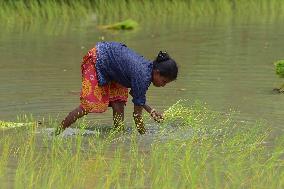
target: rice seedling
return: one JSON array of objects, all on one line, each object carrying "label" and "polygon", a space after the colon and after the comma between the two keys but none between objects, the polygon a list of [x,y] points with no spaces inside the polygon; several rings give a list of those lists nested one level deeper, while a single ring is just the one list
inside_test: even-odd
[{"label": "rice seedling", "polygon": [[17,122],[5,121],[0,120],[0,129],[8,129],[20,127],[29,127],[37,124],[38,123],[34,122],[32,115],[19,115],[21,116],[17,116]]},{"label": "rice seedling", "polygon": [[62,23],[78,21],[81,22],[95,22],[99,24],[108,24],[131,18],[138,21],[138,23],[145,23],[152,21],[159,23],[170,22],[170,23],[183,22],[192,22],[197,19],[204,18],[214,18],[218,17],[223,19],[232,19],[237,20],[238,18],[247,21],[252,19],[266,22],[276,19],[283,18],[283,11],[284,5],[283,1],[277,0],[180,0],[176,1],[164,0],[150,1],[152,0],[135,1],[119,0],[115,1],[95,0],[78,1],[72,0],[66,0],[54,1],[50,0],[40,1],[31,1],[20,0],[16,1],[0,1],[0,17],[1,23],[5,23],[9,25],[13,25],[21,23],[29,24],[42,23],[46,23],[46,21],[60,22]]},{"label": "rice seedling", "polygon": [[278,61],[277,61],[274,63],[276,72],[276,74],[280,76],[280,77],[284,77],[284,60],[280,60]]},{"label": "rice seedling", "polygon": [[[165,112],[166,120],[160,125],[147,125],[148,129],[155,128],[155,132],[140,136],[133,127],[132,132],[120,133],[109,131],[105,133],[99,132],[95,135],[87,136],[78,135],[69,137],[55,137],[39,131],[44,129],[44,125],[54,125],[54,119],[38,127],[18,132],[6,132],[4,138],[0,140],[0,165],[2,184],[6,186],[12,186],[16,188],[137,188],[141,187],[156,188],[258,188],[283,188],[283,136],[271,141],[270,136],[270,128],[265,124],[258,122],[252,123],[244,121],[239,123],[229,111],[225,114],[212,111],[201,103],[192,103],[188,101],[179,101]],[[82,121],[76,125],[86,128],[87,122]],[[268,147],[264,143],[270,141],[276,143]]]},{"label": "rice seedling", "polygon": [[[274,63],[275,67],[276,74],[280,77],[283,78],[284,76],[284,60],[279,60]],[[284,91],[284,84],[282,84],[279,88],[273,89],[275,90],[279,92],[279,93],[283,93]]]},{"label": "rice seedling", "polygon": [[21,123],[13,122],[1,121],[0,119],[0,129],[6,129],[10,128],[21,127],[33,124],[34,123]]}]

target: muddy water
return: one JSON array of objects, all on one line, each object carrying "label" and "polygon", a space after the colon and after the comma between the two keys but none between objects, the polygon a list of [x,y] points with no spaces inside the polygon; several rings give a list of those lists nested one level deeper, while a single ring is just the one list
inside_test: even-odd
[{"label": "muddy water", "polygon": [[[61,119],[73,108],[79,104],[80,79],[80,65],[81,57],[97,42],[102,40],[123,42],[149,59],[153,59],[159,50],[167,50],[179,64],[180,70],[178,80],[161,89],[151,86],[148,95],[148,103],[160,110],[165,109],[180,99],[199,100],[206,103],[214,110],[223,112],[232,109],[240,112],[239,118],[245,120],[265,119],[275,128],[283,129],[284,113],[284,95],[272,94],[272,89],[280,85],[284,80],[277,77],[274,72],[273,61],[284,58],[283,46],[284,42],[284,26],[279,20],[267,23],[211,23],[181,24],[169,24],[165,26],[158,26],[153,23],[150,27],[132,32],[111,32],[98,30],[94,24],[83,25],[77,24],[57,28],[39,27],[24,29],[5,29],[0,34],[0,120],[15,121],[16,115],[24,113],[32,113],[36,118],[40,118],[49,116]],[[88,119],[93,119],[102,123],[110,124],[112,112],[108,110],[105,114],[93,115],[88,115]],[[130,98],[126,109],[127,121],[131,121],[132,106]]]}]

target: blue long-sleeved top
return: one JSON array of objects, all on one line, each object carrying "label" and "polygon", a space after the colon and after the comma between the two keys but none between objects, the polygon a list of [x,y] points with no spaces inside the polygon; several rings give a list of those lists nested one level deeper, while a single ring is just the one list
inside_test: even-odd
[{"label": "blue long-sleeved top", "polygon": [[111,81],[115,81],[124,86],[131,89],[133,98],[132,102],[136,105],[144,105],[146,101],[146,93],[151,83],[153,66],[152,62],[146,59],[142,56],[130,49],[125,45],[121,43],[113,42],[100,42],[96,44],[97,54],[96,68],[99,85],[104,85]]}]

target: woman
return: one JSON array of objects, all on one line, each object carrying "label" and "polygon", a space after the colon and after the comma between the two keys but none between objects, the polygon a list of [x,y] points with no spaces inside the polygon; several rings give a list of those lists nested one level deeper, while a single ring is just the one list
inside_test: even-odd
[{"label": "woman", "polygon": [[62,122],[56,134],[58,134],[73,123],[79,118],[90,113],[101,113],[106,111],[108,106],[112,107],[114,124],[115,128],[119,129],[123,128],[124,116],[124,107],[127,101],[128,95],[128,88],[131,89],[129,94],[133,97],[132,101],[134,105],[133,117],[139,133],[144,135],[145,131],[144,123],[142,117],[142,110],[145,109],[158,122],[162,119],[162,115],[146,104],[146,93],[151,83],[157,87],[163,87],[168,83],[177,79],[178,69],[176,62],[165,52],[160,51],[157,57],[153,62],[146,59],[126,46],[125,44],[114,42],[100,42],[85,55],[81,66],[82,74],[82,88],[80,98],[81,104],[67,115],[67,116]]}]

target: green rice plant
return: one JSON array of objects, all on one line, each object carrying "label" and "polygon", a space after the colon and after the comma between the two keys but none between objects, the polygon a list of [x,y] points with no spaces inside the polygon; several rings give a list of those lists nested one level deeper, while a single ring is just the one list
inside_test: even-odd
[{"label": "green rice plant", "polygon": [[27,126],[31,126],[35,124],[36,123],[31,122],[27,123],[21,122],[23,123],[19,122],[15,122],[1,121],[0,119],[0,129],[7,129],[21,127]]},{"label": "green rice plant", "polygon": [[18,159],[16,172],[15,177],[15,188],[33,188],[38,187],[53,188],[57,187],[68,188],[82,188],[81,185],[84,181],[84,177],[82,176],[82,172],[78,171],[81,167],[82,162],[81,143],[81,137],[78,137],[75,144],[74,141],[63,141],[59,138],[54,140],[45,140],[42,145],[48,146],[48,150],[38,153],[39,150],[37,142],[38,139],[33,135],[31,135],[26,138],[26,142],[19,146],[19,151],[17,155]]},{"label": "green rice plant", "polygon": [[7,179],[7,175],[5,175],[5,171],[7,170],[9,157],[10,155],[11,139],[9,138],[3,137],[2,136],[1,141],[0,150],[1,148],[0,155],[0,179],[1,183],[3,183],[2,187],[6,186],[5,180]]},{"label": "green rice plant", "polygon": [[[284,60],[279,60],[274,63],[275,69],[276,74],[282,78],[284,77]],[[273,89],[281,93],[283,93],[284,91],[284,84],[282,84],[279,88]]]},{"label": "green rice plant", "polygon": [[[237,120],[231,112],[221,113],[213,111],[202,103],[181,100],[169,108],[165,113],[165,121],[160,125],[147,125],[148,129],[155,126],[156,132],[140,136],[135,129],[130,133],[121,133],[113,131],[101,131],[96,135],[87,137],[78,135],[65,138],[60,136],[56,137],[40,133],[38,129],[44,129],[44,126],[56,126],[55,121],[51,119],[36,128],[21,129],[16,132],[6,132],[4,138],[0,140],[0,177],[4,183],[0,184],[17,188],[282,188],[284,184],[283,163],[284,142],[283,137],[277,137],[271,138],[271,129],[266,125],[258,121],[253,123]],[[80,122],[77,126],[86,128],[86,122]],[[3,179],[8,177],[12,179],[8,182]],[[266,146],[267,142],[271,143],[270,147]]]},{"label": "green rice plant", "polygon": [[140,24],[146,25],[151,21],[158,23],[182,23],[187,24],[199,20],[211,18],[214,20],[218,19],[225,20],[240,20],[244,21],[257,20],[263,22],[271,21],[283,18],[283,13],[284,3],[280,0],[179,0],[175,1],[167,0],[159,0],[153,1],[149,0],[137,1],[119,0],[115,1],[111,0],[89,0],[83,1],[69,0],[53,1],[55,0],[34,1],[19,0],[15,1],[0,1],[0,19],[2,24],[9,26],[24,23],[23,27],[34,24],[45,23],[52,20],[52,23],[61,23],[75,22],[86,23],[95,22],[98,24],[108,24],[131,18],[135,20]]},{"label": "green rice plant", "polygon": [[280,76],[280,77],[284,77],[284,60],[280,60],[278,61],[277,61],[274,63],[276,72],[276,74]]}]

